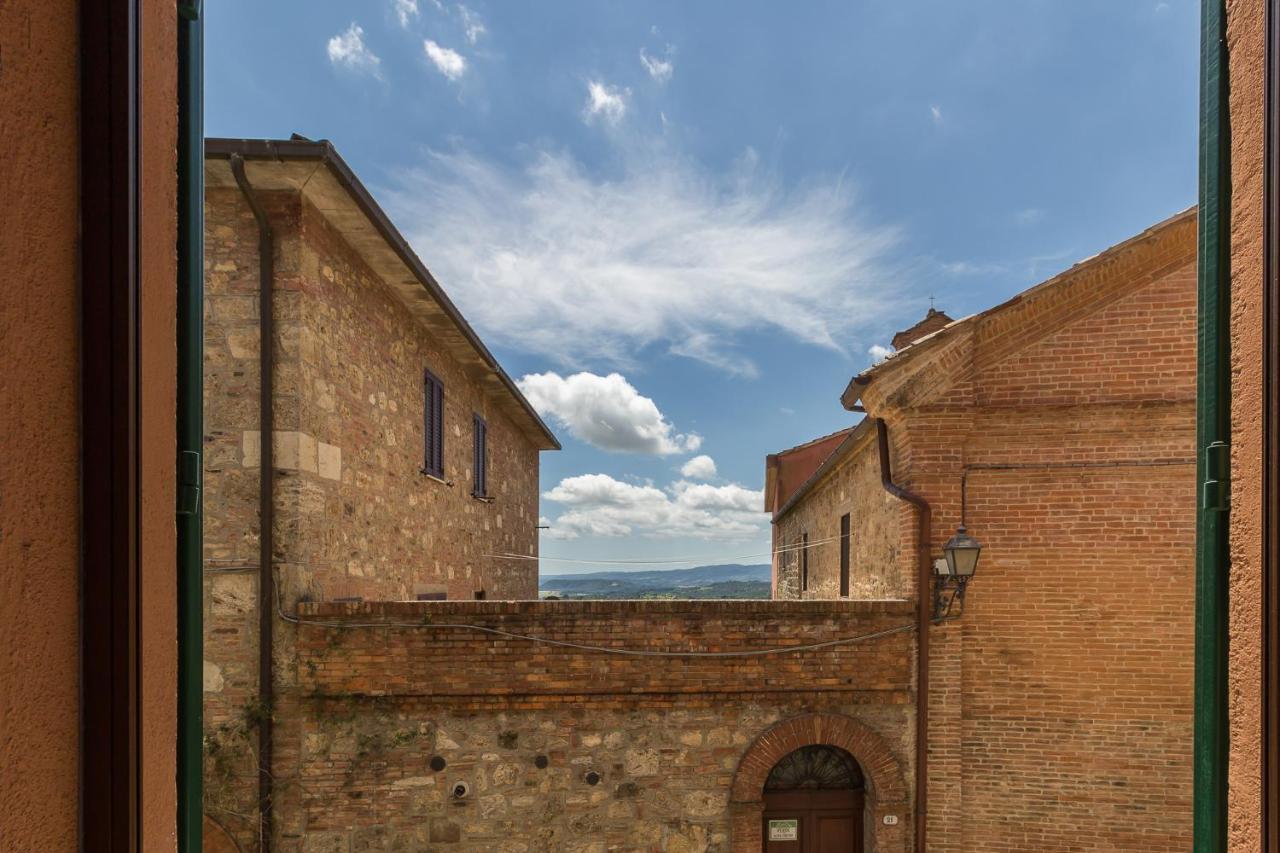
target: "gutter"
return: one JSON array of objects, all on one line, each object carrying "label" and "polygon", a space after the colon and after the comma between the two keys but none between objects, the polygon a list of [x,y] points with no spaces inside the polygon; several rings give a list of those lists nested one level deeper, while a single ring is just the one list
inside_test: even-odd
[{"label": "gutter", "polygon": [[259,664],[258,775],[260,830],[260,852],[270,853],[272,840],[273,683],[274,679],[273,632],[273,613],[270,604],[275,598],[273,567],[273,488],[274,484],[273,453],[274,421],[273,399],[274,339],[273,304],[274,256],[273,232],[269,220],[245,174],[243,157],[232,153],[229,164],[236,181],[257,222],[259,234],[259,259],[260,397],[260,462],[259,511],[260,515],[259,592]]},{"label": "gutter", "polygon": [[1229,551],[1228,526],[1230,456],[1230,140],[1224,0],[1202,0],[1199,180],[1197,412],[1197,479],[1201,487],[1197,510],[1193,772],[1193,852],[1222,853],[1227,846],[1228,699],[1227,680]]},{"label": "gutter", "polygon": [[205,142],[206,157],[222,159],[263,160],[282,162],[290,160],[317,160],[326,166],[387,243],[418,280],[479,355],[488,368],[495,374],[540,430],[552,449],[562,449],[559,441],[503,368],[373,197],[329,141],[209,138]]},{"label": "gutter", "polygon": [[929,590],[932,578],[930,555],[931,507],[925,499],[899,486],[892,479],[887,426],[883,418],[876,418],[882,486],[892,495],[916,507],[917,511],[918,588],[917,593],[917,663],[915,803],[915,850],[919,853],[927,853],[928,746],[929,700],[929,645],[931,617]]}]

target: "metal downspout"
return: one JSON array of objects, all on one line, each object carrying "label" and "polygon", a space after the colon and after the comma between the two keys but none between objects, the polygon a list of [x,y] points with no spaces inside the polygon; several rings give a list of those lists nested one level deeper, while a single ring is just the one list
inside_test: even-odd
[{"label": "metal downspout", "polygon": [[203,430],[203,211],[204,196],[203,99],[203,37],[202,0],[184,0],[179,5],[178,34],[179,133],[178,162],[178,250],[177,383],[178,495],[177,518],[178,556],[178,733],[177,756],[178,782],[178,848],[181,853],[198,853],[202,850],[203,738],[203,633],[202,610],[203,577],[202,454]]},{"label": "metal downspout", "polygon": [[273,654],[273,608],[274,594],[273,561],[273,447],[274,425],[273,396],[273,288],[274,271],[273,232],[268,218],[245,174],[243,157],[234,153],[228,160],[235,179],[257,222],[259,234],[260,418],[260,478],[259,631],[259,738],[258,761],[260,829],[260,851],[270,853],[272,841],[272,783],[273,687],[274,677]]},{"label": "metal downspout", "polygon": [[917,682],[916,709],[915,830],[915,850],[919,853],[927,853],[928,740],[929,718],[929,639],[931,619],[931,602],[930,589],[932,574],[930,555],[931,507],[925,499],[897,485],[892,478],[887,428],[884,419],[876,418],[882,487],[892,495],[915,506],[917,510],[918,589],[917,594]]},{"label": "metal downspout", "polygon": [[1227,55],[1224,0],[1202,0],[1201,85],[1199,162],[1197,480],[1201,485],[1197,510],[1193,780],[1193,850],[1197,853],[1222,853],[1226,847],[1227,787],[1227,735],[1228,539],[1230,407],[1229,211],[1230,205],[1229,121],[1227,111]]}]

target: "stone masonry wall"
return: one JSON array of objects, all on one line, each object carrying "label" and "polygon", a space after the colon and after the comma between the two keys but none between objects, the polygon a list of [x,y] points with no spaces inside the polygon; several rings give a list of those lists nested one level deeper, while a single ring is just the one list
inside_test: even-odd
[{"label": "stone masonry wall", "polygon": [[[304,818],[278,849],[316,851],[380,849],[483,851],[759,851],[759,786],[741,802],[730,792],[754,743],[780,722],[821,712],[865,734],[851,748],[870,778],[868,851],[904,851],[908,842],[912,703],[912,607],[904,602],[438,602],[301,605],[298,644],[303,742],[298,782]],[[462,623],[579,644],[654,650],[735,651],[850,637],[906,626],[908,630],[826,649],[760,657],[688,658],[625,657],[476,632]],[[465,799],[451,795],[458,782],[471,787]],[[349,627],[384,620],[403,627]]]},{"label": "stone masonry wall", "polygon": [[[261,193],[275,233],[275,419],[274,558],[281,605],[336,598],[411,599],[421,593],[447,593],[450,597],[529,598],[536,596],[537,561],[496,560],[485,555],[515,553],[536,557],[538,452],[372,273],[316,210],[294,193]],[[205,494],[205,656],[206,808],[251,850],[256,834],[256,725],[267,711],[258,700],[259,382],[258,236],[253,216],[237,190],[210,189],[206,199]],[[299,734],[291,690],[297,679],[292,626],[276,622],[276,773],[286,779],[293,771]],[[445,483],[423,475],[423,368],[444,379],[446,407]],[[470,491],[472,412],[487,418],[491,503],[474,499]],[[283,785],[277,805],[285,809],[291,791]]]},{"label": "stone masonry wall", "polygon": [[[777,598],[837,598],[840,590],[840,519],[843,514],[850,514],[850,599],[904,598],[909,591],[904,579],[911,569],[902,562],[899,525],[900,503],[882,489],[876,440],[873,434],[861,447],[855,449],[788,513],[778,520],[777,543],[782,552],[778,560]],[[809,584],[807,592],[801,589],[802,535],[808,533]]]}]

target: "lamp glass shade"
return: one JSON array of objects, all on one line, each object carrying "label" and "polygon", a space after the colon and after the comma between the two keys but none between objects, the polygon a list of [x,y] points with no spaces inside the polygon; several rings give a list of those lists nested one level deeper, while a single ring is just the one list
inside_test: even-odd
[{"label": "lamp glass shade", "polygon": [[975,573],[982,546],[978,541],[967,533],[965,528],[962,524],[944,546],[944,551],[950,575],[961,577],[970,577]]}]

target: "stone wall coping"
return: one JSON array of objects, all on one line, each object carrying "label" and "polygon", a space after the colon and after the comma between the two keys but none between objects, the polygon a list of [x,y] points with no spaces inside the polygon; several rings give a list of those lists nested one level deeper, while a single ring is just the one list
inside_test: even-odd
[{"label": "stone wall coping", "polygon": [[302,602],[297,605],[297,616],[320,618],[392,617],[416,619],[518,616],[522,617],[607,616],[628,617],[679,614],[696,618],[724,616],[796,617],[897,615],[909,618],[914,612],[914,602],[903,599],[862,600],[725,600],[717,599],[683,600],[612,599],[608,600],[552,600],[499,601],[487,600],[324,602]]}]

